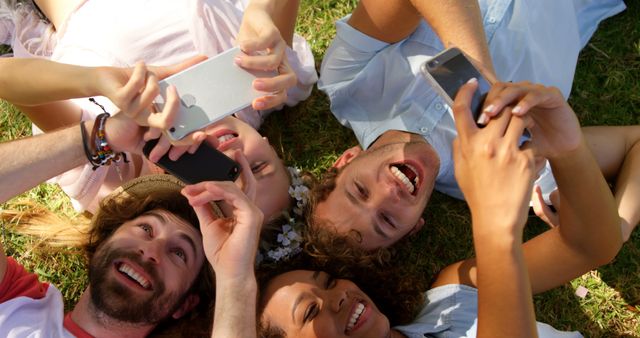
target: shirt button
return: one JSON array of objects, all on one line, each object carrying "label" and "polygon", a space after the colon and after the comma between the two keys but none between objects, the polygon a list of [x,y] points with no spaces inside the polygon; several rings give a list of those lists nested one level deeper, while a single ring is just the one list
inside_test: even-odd
[{"label": "shirt button", "polygon": [[495,17],[490,17],[488,20],[488,22],[492,24],[496,22],[496,21]]},{"label": "shirt button", "polygon": [[438,110],[442,110],[443,106],[441,103],[436,103],[435,105],[435,109]]},{"label": "shirt button", "polygon": [[420,128],[420,130],[422,133],[426,133],[428,130],[428,128],[427,127],[424,127]]}]

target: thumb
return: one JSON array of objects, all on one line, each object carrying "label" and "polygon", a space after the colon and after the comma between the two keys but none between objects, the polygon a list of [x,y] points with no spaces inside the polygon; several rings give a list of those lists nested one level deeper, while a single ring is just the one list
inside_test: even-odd
[{"label": "thumb", "polygon": [[207,59],[207,56],[203,55],[199,55],[188,59],[182,62],[168,66],[149,66],[148,68],[157,75],[159,79],[163,79],[174,74],[184,70]]}]

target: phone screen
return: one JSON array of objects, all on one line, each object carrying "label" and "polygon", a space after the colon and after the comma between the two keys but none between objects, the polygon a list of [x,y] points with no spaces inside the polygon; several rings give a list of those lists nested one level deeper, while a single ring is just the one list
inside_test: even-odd
[{"label": "phone screen", "polygon": [[[216,149],[212,148],[208,143],[203,142],[198,148],[194,154],[184,153],[176,162],[170,159],[166,153],[156,164],[179,179],[188,184],[194,184],[205,181],[235,181],[240,173],[240,166],[234,161]],[[143,148],[143,153],[148,157],[151,151],[157,143],[159,139],[155,139],[147,142]]]},{"label": "phone screen", "polygon": [[[453,102],[460,87],[473,77],[478,78],[479,88],[474,94],[471,105],[471,109],[474,115],[476,121],[481,112],[484,101],[491,86],[488,82],[463,54],[459,52],[447,59],[436,57],[426,63],[428,71]],[[446,56],[452,54],[440,54]]]}]

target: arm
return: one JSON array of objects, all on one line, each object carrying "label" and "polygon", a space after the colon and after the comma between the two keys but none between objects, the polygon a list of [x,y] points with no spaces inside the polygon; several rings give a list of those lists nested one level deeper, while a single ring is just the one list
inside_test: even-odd
[{"label": "arm", "polygon": [[[183,192],[196,212],[200,221],[204,248],[207,259],[214,269],[216,276],[216,299],[212,337],[256,337],[256,302],[257,288],[254,270],[255,258],[263,216],[261,212],[233,182],[203,182],[198,184],[186,187]],[[232,216],[224,219],[217,218],[213,213],[208,203],[217,200],[222,200],[231,208],[227,214]]]},{"label": "arm", "polygon": [[[536,337],[536,331],[531,289],[524,258],[522,244],[523,229],[526,222],[529,200],[534,179],[534,155],[532,149],[518,148],[518,141],[524,130],[527,119],[513,116],[506,110],[494,121],[484,129],[479,129],[473,121],[469,106],[478,81],[462,87],[457,97],[454,111],[458,137],[454,143],[455,176],[471,209],[474,243],[476,254],[478,299],[478,337]],[[437,282],[442,282],[442,275]]]},{"label": "arm", "polygon": [[[205,57],[194,57],[182,63],[165,67],[148,67],[141,63],[132,68],[104,67],[85,67],[59,63],[42,59],[30,59],[12,58],[0,59],[0,97],[17,105],[37,125],[43,130],[48,131],[72,125],[78,122],[81,116],[80,108],[67,99],[96,96],[105,96],[123,111],[136,114],[139,110],[147,108],[158,94],[157,81],[163,78],[203,60]],[[133,90],[137,88],[146,88],[144,92],[138,93]]]},{"label": "arm", "polygon": [[[245,10],[237,39],[239,46],[247,55],[238,56],[236,63],[244,68],[253,69],[272,69],[278,71],[278,75],[272,78],[265,78],[254,81],[254,88],[260,91],[274,93],[255,99],[252,104],[255,110],[261,110],[276,107],[285,102],[287,90],[297,84],[297,76],[289,67],[285,53],[288,44],[291,47],[299,4],[299,0],[251,0]],[[262,54],[265,50],[267,54]]]},{"label": "arm", "polygon": [[[533,292],[538,293],[560,285],[594,268],[610,261],[616,255],[622,244],[619,219],[611,192],[587,146],[574,113],[566,103],[557,89],[524,83],[519,84],[499,84],[494,87],[486,100],[494,104],[494,112],[498,112],[508,104],[517,103],[514,114],[529,116],[534,122],[530,129],[534,136],[533,145],[538,155],[548,158],[551,163],[559,190],[561,206],[559,212],[560,226],[547,231],[524,244],[523,249]],[[459,282],[475,286],[478,282],[474,260],[455,264],[444,270],[438,284],[454,283]]]},{"label": "arm", "polygon": [[99,78],[108,74],[109,67],[82,67],[59,63],[42,59],[5,58],[0,60],[0,97],[13,103],[26,106],[37,105],[70,98],[95,96],[103,94],[99,85]]},{"label": "arm", "polygon": [[477,1],[457,0],[453,1],[449,0],[395,0],[391,1],[371,0],[361,0],[352,15],[349,24],[364,33],[377,39],[390,43],[395,43],[409,36],[417,27],[422,19],[426,20],[440,38],[445,47],[456,46],[481,64],[486,75],[490,78],[495,78],[495,73],[491,59],[482,23],[480,10]]},{"label": "arm", "polygon": [[[69,128],[46,134],[3,143],[0,144],[0,158],[4,158],[4,162],[0,169],[0,175],[3,187],[0,192],[0,202],[4,202],[52,177],[85,163],[86,159],[83,148],[79,125]],[[92,128],[93,121],[87,122],[87,128]]]}]

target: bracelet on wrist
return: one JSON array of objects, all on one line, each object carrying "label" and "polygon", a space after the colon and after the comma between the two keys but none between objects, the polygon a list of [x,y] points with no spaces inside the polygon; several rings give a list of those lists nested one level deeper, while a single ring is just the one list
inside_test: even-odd
[{"label": "bracelet on wrist", "polygon": [[[114,152],[107,142],[105,130],[106,121],[110,116],[103,106],[98,103],[92,97],[89,100],[100,107],[104,112],[96,117],[91,134],[88,138],[84,120],[80,123],[83,145],[85,153],[88,160],[92,165],[94,170],[101,166],[108,166],[113,163],[117,164],[121,161],[128,162],[125,153],[121,152]],[[116,167],[120,176],[120,172],[118,167]]]}]

